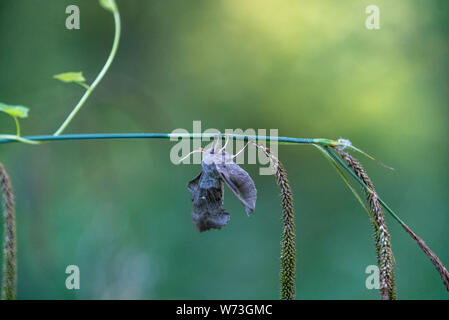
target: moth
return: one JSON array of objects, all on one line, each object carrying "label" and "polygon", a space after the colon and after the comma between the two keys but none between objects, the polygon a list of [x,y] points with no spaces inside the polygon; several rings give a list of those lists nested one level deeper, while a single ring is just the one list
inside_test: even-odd
[{"label": "moth", "polygon": [[225,147],[219,149],[215,146],[207,150],[200,150],[204,153],[202,163],[202,170],[200,174],[188,183],[188,189],[190,192],[193,204],[192,214],[193,222],[197,229],[201,232],[213,229],[220,229],[227,224],[230,219],[230,214],[223,208],[224,200],[224,183],[240,201],[244,205],[246,213],[249,215],[254,211],[257,197],[257,191],[254,182],[246,171],[234,162],[235,156],[224,151]]}]

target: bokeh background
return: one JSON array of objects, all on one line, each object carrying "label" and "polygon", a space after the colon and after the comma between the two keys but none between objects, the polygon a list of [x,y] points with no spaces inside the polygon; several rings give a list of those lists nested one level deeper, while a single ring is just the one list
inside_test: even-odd
[{"label": "bokeh background", "polygon": [[[120,49],[109,72],[68,129],[66,133],[169,132],[180,127],[192,131],[192,120],[201,120],[204,128],[276,128],[281,136],[346,138],[397,170],[390,171],[367,159],[362,159],[380,194],[444,261],[449,264],[448,165],[449,3],[445,0],[380,1],[282,0],[164,1],[118,0],[123,25]],[[248,218],[238,200],[227,191],[225,207],[231,214],[231,221],[223,230],[198,233],[191,222],[191,200],[185,184],[201,170],[199,165],[174,165],[168,156],[174,143],[166,140],[53,142],[39,146],[8,144],[0,145],[0,160],[9,171],[16,193],[19,255],[18,299],[278,299],[279,293],[280,206],[277,187],[272,176],[259,176],[258,165],[244,165],[259,187],[256,213]],[[55,0],[1,0],[0,5],[0,102],[29,106],[30,117],[22,121],[23,135],[48,134],[56,130],[82,95],[84,89],[74,84],[65,84],[52,79],[53,74],[70,71],[82,71],[90,84],[107,58],[113,40],[113,17],[95,1]],[[298,254],[297,299],[379,299],[378,291],[365,289],[365,267],[375,263],[372,229],[367,215],[327,161],[311,146],[280,146],[279,154],[287,169],[295,196]],[[449,297],[431,263],[403,230],[387,216],[392,237],[399,299],[445,299]],[[72,3],[81,7],[81,30],[65,29],[65,8]],[[373,32],[365,28],[365,8],[372,3],[380,7],[381,29]],[[72,263],[81,269],[81,289],[72,291],[65,289],[65,268]],[[0,133],[15,133],[13,120],[0,114]]]}]

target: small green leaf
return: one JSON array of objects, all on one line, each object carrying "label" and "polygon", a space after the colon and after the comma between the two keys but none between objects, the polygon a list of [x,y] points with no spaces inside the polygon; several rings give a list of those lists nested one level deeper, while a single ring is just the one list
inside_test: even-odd
[{"label": "small green leaf", "polygon": [[1,103],[0,104],[0,111],[10,115],[10,116],[15,117],[24,118],[28,117],[28,113],[29,109],[25,107],[21,106],[13,106]]},{"label": "small green leaf", "polygon": [[68,73],[64,73],[58,74],[53,76],[54,78],[67,83],[71,82],[80,83],[84,83],[86,80],[83,76],[82,72],[66,72]]},{"label": "small green leaf", "polygon": [[116,12],[117,11],[117,7],[115,1],[116,0],[99,0],[100,5],[106,9],[112,12]]}]

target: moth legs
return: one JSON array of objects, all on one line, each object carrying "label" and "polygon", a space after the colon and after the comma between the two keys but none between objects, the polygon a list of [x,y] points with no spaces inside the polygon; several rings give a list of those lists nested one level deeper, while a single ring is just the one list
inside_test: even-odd
[{"label": "moth legs", "polygon": [[223,152],[226,148],[228,144],[230,138],[228,134],[224,134],[225,138],[225,142],[224,146],[220,149],[217,149],[218,145],[219,147],[219,142],[221,138],[221,134],[217,134],[214,139],[215,140],[216,138],[216,141],[214,145],[211,149],[212,153],[216,153],[219,154]]},{"label": "moth legs", "polygon": [[179,160],[178,164],[179,164],[184,160],[194,153],[199,152],[203,152],[207,151],[203,148],[198,148],[200,149],[194,150],[193,151],[189,153],[185,156]]},{"label": "moth legs", "polygon": [[269,160],[271,164],[275,167],[278,165],[279,161],[279,159],[273,154],[271,152],[270,148],[267,147],[256,143],[253,141],[251,141],[252,143],[253,144],[263,152]]},{"label": "moth legs", "polygon": [[[215,152],[218,154],[225,152],[226,147],[227,147],[230,140],[230,135],[228,134],[224,134],[225,138],[225,143],[221,149],[217,150],[218,143],[219,141],[220,135],[218,135],[216,136],[217,140],[213,148],[212,149],[215,154]],[[248,141],[243,148],[234,155],[231,156],[231,160],[235,158],[242,152],[247,148],[250,143],[255,143],[251,141]]]},{"label": "moth legs", "polygon": [[236,158],[239,154],[240,154],[247,148],[251,141],[248,141],[243,148],[234,155],[233,154],[232,159]]},{"label": "moth legs", "polygon": [[225,134],[225,143],[223,147],[217,152],[220,153],[224,151],[225,151],[226,148],[228,144],[230,139],[228,138],[230,138],[228,134]]}]

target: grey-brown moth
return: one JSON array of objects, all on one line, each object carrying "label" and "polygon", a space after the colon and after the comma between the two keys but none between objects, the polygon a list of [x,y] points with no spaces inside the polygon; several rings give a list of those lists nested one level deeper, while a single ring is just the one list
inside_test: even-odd
[{"label": "grey-brown moth", "polygon": [[222,149],[212,148],[204,151],[201,173],[188,183],[188,188],[191,194],[193,205],[192,214],[193,222],[197,229],[201,232],[211,229],[220,229],[227,224],[230,218],[229,213],[223,208],[224,198],[224,187],[223,182],[227,185],[244,206],[248,215],[254,211],[257,197],[257,191],[254,182],[246,171],[234,162],[234,156],[227,153]]}]

